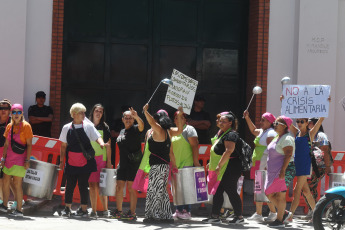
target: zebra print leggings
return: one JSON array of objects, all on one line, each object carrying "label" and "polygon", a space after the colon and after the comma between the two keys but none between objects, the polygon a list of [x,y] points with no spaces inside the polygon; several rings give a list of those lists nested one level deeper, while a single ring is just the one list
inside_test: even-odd
[{"label": "zebra print leggings", "polygon": [[146,199],[145,214],[145,218],[162,219],[172,219],[172,212],[171,210],[169,196],[167,192],[167,185],[169,173],[169,164],[161,164],[157,165],[152,165],[149,174],[149,180]]}]

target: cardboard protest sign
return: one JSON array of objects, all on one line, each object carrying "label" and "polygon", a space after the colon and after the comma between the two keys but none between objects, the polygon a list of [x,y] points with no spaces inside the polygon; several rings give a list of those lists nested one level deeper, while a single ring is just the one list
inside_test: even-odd
[{"label": "cardboard protest sign", "polygon": [[283,90],[283,96],[281,112],[282,115],[285,115],[291,118],[300,118],[323,117],[328,117],[329,109],[329,103],[328,98],[330,94],[331,87],[328,85],[284,85]]},{"label": "cardboard protest sign", "polygon": [[192,107],[194,98],[198,83],[198,81],[192,78],[191,78],[175,69],[174,69],[172,74],[171,79],[173,83],[173,86],[169,86],[167,92],[165,100],[165,103],[173,107],[174,108],[178,109],[179,106],[182,106],[185,113],[189,115]]}]

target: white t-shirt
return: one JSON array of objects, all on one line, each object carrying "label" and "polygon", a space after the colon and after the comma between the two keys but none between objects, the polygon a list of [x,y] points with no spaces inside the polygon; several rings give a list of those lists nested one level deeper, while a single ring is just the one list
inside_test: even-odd
[{"label": "white t-shirt", "polygon": [[185,129],[183,130],[182,134],[186,141],[190,144],[188,138],[191,137],[198,137],[197,133],[194,127],[189,125],[186,125]]},{"label": "white t-shirt", "polygon": [[[288,133],[286,134],[284,134],[279,140],[276,145],[276,151],[281,154],[284,155],[283,147],[284,148],[288,146],[292,146],[293,148],[293,153],[291,157],[290,162],[294,160],[295,146],[295,139]],[[276,137],[275,139],[279,138],[280,137]]]},{"label": "white t-shirt", "polygon": [[260,145],[267,146],[267,138],[273,137],[277,136],[277,134],[274,130],[273,128],[270,128],[265,131],[262,130],[264,129],[260,129],[260,133],[258,137],[260,137],[260,142],[259,140]]},{"label": "white t-shirt", "polygon": [[[90,141],[96,141],[101,135],[96,129],[93,124],[91,124],[87,122],[83,122],[83,124],[76,124],[74,125],[75,129],[82,128],[84,128],[84,130]],[[67,134],[69,129],[71,128],[72,122],[68,123],[69,124],[64,125],[60,134],[59,140],[64,143],[67,143]]]}]

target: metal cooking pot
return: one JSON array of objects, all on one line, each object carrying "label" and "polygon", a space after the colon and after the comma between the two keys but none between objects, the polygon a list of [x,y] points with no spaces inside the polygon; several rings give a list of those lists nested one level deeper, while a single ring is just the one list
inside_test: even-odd
[{"label": "metal cooking pot", "polygon": [[345,186],[345,181],[343,177],[345,175],[342,173],[329,173],[329,189],[340,186]]},{"label": "metal cooking pot", "polygon": [[100,194],[104,196],[115,196],[116,194],[116,169],[102,168],[101,170],[99,188],[100,186]]},{"label": "metal cooking pot", "polygon": [[50,200],[52,199],[53,193],[57,183],[58,171],[58,166],[53,164],[37,160],[29,160],[30,165],[28,169],[27,169],[25,177],[23,179],[23,193],[27,195],[39,198]]},{"label": "metal cooking pot", "polygon": [[203,167],[188,167],[177,170],[179,173],[173,174],[171,182],[172,182],[172,193],[173,197],[174,205],[183,205],[199,203],[208,201],[208,195],[207,190],[206,177],[205,172]]}]

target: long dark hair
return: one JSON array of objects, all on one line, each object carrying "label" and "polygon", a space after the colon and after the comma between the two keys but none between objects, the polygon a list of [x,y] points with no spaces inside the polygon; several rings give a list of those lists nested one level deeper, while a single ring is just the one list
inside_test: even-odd
[{"label": "long dark hair", "polygon": [[[310,118],[309,121],[310,121],[315,125],[319,119],[320,118]],[[325,133],[324,132],[324,130],[322,125],[321,125],[318,131],[321,132]]]},{"label": "long dark hair", "polygon": [[159,112],[153,115],[153,117],[158,124],[164,129],[166,130],[171,128],[173,125],[172,121],[166,113],[162,111]]},{"label": "long dark hair", "polygon": [[237,131],[238,127],[238,120],[234,113],[230,111],[229,110],[229,114],[221,115],[224,116],[230,121],[232,121],[231,127],[233,131]]},{"label": "long dark hair", "polygon": [[100,122],[101,125],[106,125],[105,120],[105,109],[103,105],[101,104],[95,104],[91,110],[89,116],[89,120],[92,122],[94,122],[93,118],[93,114],[95,110],[97,107],[101,107],[103,110],[103,112]]}]

